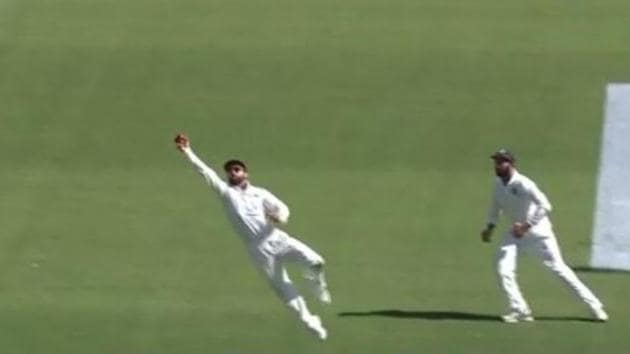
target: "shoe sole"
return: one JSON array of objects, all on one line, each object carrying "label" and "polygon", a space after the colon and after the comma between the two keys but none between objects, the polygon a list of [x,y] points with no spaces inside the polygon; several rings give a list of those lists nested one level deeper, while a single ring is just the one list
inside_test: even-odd
[{"label": "shoe sole", "polygon": [[529,316],[528,317],[520,318],[509,318],[501,317],[501,320],[505,323],[510,323],[528,322],[530,323],[535,321],[535,319],[533,317]]}]

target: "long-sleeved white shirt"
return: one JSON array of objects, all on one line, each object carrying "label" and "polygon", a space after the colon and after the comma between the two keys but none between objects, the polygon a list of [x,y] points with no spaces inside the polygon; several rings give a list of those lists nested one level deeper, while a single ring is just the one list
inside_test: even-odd
[{"label": "long-sleeved white shirt", "polygon": [[517,222],[525,222],[531,225],[530,232],[536,234],[548,236],[553,234],[551,221],[548,216],[552,209],[552,207],[548,199],[545,195],[532,180],[525,176],[514,170],[514,174],[506,185],[498,176],[495,180],[493,196],[488,214],[488,223],[496,225],[501,212],[505,213],[512,223]]},{"label": "long-sleeved white shirt", "polygon": [[253,186],[249,184],[245,187],[231,186],[221,179],[214,170],[209,167],[200,159],[196,156],[192,149],[188,148],[183,151],[185,155],[212,188],[217,192],[221,199],[228,218],[236,231],[247,244],[255,244],[269,236],[276,230],[276,224],[269,218],[273,218],[283,224],[287,223],[290,214],[289,209],[286,205],[271,193],[265,189]]}]

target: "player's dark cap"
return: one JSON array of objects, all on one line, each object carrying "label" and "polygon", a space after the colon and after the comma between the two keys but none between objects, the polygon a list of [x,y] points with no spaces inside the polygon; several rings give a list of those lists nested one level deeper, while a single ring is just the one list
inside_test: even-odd
[{"label": "player's dark cap", "polygon": [[490,156],[493,160],[501,162],[507,161],[508,162],[513,163],[517,160],[516,159],[514,155],[511,151],[503,148],[498,150]]},{"label": "player's dark cap", "polygon": [[229,171],[233,166],[237,166],[241,167],[244,171],[247,171],[247,167],[245,163],[243,161],[236,159],[231,159],[224,163],[223,167],[225,171]]}]

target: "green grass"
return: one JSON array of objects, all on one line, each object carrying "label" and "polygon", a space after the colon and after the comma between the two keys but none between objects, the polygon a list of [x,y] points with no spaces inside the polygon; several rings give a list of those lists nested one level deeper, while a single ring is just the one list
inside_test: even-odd
[{"label": "green grass", "polygon": [[[496,146],[510,145],[520,157],[522,169],[541,184],[555,205],[554,221],[565,257],[573,265],[587,264],[605,83],[630,80],[627,20],[630,10],[628,1],[560,2],[315,0],[284,1],[202,0],[0,0],[0,354],[231,353],[247,354],[284,353],[622,353],[630,323],[627,273],[580,273],[606,304],[613,319],[605,325],[576,321],[541,321],[521,326],[506,326],[497,322],[373,316],[338,316],[344,312],[395,310],[414,312],[447,311],[496,316],[504,310],[491,267],[494,247],[479,243],[477,234],[484,221],[492,175],[487,157]],[[293,215],[288,229],[326,256],[334,302],[329,308],[312,303],[332,333],[328,342],[319,344],[300,327],[257,274],[224,217],[220,205],[173,148],[171,138],[179,130],[188,132],[198,153],[215,166],[233,156],[249,161],[255,182],[270,189],[291,205]],[[522,260],[521,281],[537,315],[551,317],[588,316],[580,304],[532,259]]]}]

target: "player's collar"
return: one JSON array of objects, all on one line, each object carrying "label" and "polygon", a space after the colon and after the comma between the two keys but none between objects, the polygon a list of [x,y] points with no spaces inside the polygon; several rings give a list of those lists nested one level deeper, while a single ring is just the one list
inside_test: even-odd
[{"label": "player's collar", "polygon": [[506,187],[516,181],[517,177],[518,179],[520,175],[516,169],[513,169],[513,172],[510,178],[507,182],[504,182],[502,178],[500,176],[496,176],[497,179],[500,184],[504,187]]},{"label": "player's collar", "polygon": [[236,189],[243,192],[247,192],[247,191],[251,190],[251,185],[248,180],[245,183],[241,185],[238,185],[232,186]]},{"label": "player's collar", "polygon": [[506,185],[506,186],[512,183],[518,179],[520,175],[518,171],[514,168],[513,171],[512,175],[508,181]]}]

